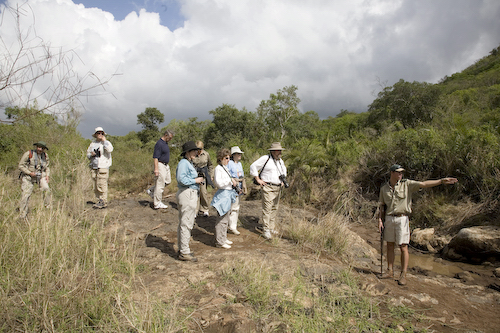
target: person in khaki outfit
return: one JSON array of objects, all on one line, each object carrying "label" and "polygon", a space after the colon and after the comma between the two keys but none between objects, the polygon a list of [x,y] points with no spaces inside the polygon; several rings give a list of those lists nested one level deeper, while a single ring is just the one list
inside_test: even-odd
[{"label": "person in khaki outfit", "polygon": [[95,139],[89,146],[87,150],[87,157],[90,161],[91,175],[94,182],[94,192],[98,202],[93,207],[97,209],[102,209],[107,207],[108,185],[109,169],[112,164],[112,158],[111,153],[113,150],[113,145],[106,138],[106,134],[102,127],[96,127],[93,136]]},{"label": "person in khaki outfit", "polygon": [[38,184],[43,194],[45,207],[49,207],[51,202],[51,195],[49,185],[50,168],[49,167],[49,158],[46,152],[48,149],[46,143],[42,141],[34,143],[36,149],[25,152],[20,161],[18,167],[21,172],[20,176],[22,183],[21,187],[22,193],[20,204],[20,218],[26,218],[28,213],[28,204],[35,184]]},{"label": "person in khaki outfit", "polygon": [[[399,285],[407,285],[406,273],[408,266],[409,257],[408,246],[410,239],[409,219],[408,216],[412,211],[412,194],[423,188],[428,188],[437,186],[443,184],[455,184],[458,180],[455,178],[444,178],[436,180],[416,181],[402,178],[404,170],[400,164],[395,164],[390,167],[390,180],[382,186],[380,190],[379,201],[380,205],[378,222],[379,232],[383,232],[384,239],[387,243],[387,255],[388,269],[386,273],[379,277],[383,279],[394,279],[395,244],[397,243],[401,251],[401,267],[402,271],[398,281]],[[385,224],[382,222],[385,216]]]},{"label": "person in khaki outfit", "polygon": [[262,156],[250,165],[250,173],[254,178],[254,182],[261,187],[262,195],[262,222],[264,231],[263,236],[266,240],[271,240],[273,234],[278,234],[276,227],[277,214],[278,210],[282,187],[287,187],[286,179],[287,173],[287,169],[281,157],[283,149],[280,142],[274,142],[269,149],[269,154]]},{"label": "person in khaki outfit", "polygon": [[207,185],[213,185],[212,179],[213,171],[213,166],[208,152],[204,150],[204,144],[200,141],[196,141],[196,145],[200,150],[199,155],[193,158],[193,164],[198,173],[204,175],[205,179],[204,183],[200,184],[199,207],[199,213],[205,216],[209,216],[209,208],[210,202],[208,199]]}]

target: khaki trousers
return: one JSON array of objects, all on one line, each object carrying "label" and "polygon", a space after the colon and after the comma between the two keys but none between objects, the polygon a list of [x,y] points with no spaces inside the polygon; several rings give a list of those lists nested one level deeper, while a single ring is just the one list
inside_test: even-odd
[{"label": "khaki trousers", "polygon": [[179,189],[176,195],[178,203],[178,211],[179,223],[177,232],[178,248],[180,253],[185,255],[191,253],[189,246],[189,243],[191,235],[191,231],[193,228],[197,211],[198,199],[198,191],[193,189],[187,188]]},{"label": "khaki trousers", "polygon": [[109,169],[105,168],[101,168],[99,169],[92,169],[91,171],[91,175],[93,180],[94,186],[94,192],[97,199],[101,200],[107,204],[108,188]]},{"label": "khaki trousers", "polygon": [[159,162],[158,167],[159,174],[156,178],[155,184],[149,190],[154,193],[154,205],[156,206],[162,202],[163,194],[165,186],[171,183],[171,174],[169,165],[164,164]]},{"label": "khaki trousers", "polygon": [[271,185],[266,184],[262,189],[262,211],[263,215],[262,219],[264,231],[270,230],[275,230],[276,219],[280,196],[281,186],[277,186]]},{"label": "khaki trousers", "polygon": [[200,185],[199,205],[199,211],[204,212],[202,213],[209,212],[209,207],[210,203],[208,199],[207,185],[206,180],[204,185]]},{"label": "khaki trousers", "polygon": [[[21,188],[22,192],[20,204],[20,214],[23,218],[27,216],[28,210],[29,200],[32,194],[34,186],[37,182],[36,181],[36,176],[33,181],[31,176],[27,175],[22,176],[22,181]],[[49,206],[51,202],[51,194],[49,186],[44,173],[40,179],[39,186],[41,190],[43,195],[44,203],[45,207]]]}]

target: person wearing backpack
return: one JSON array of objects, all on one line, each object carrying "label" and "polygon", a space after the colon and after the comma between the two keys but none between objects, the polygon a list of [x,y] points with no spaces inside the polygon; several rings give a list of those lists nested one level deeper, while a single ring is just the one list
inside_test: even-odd
[{"label": "person wearing backpack", "polygon": [[46,143],[43,141],[39,141],[33,144],[36,148],[28,151],[24,153],[19,163],[20,176],[22,183],[21,187],[22,193],[20,204],[20,217],[24,219],[27,217],[29,200],[33,191],[34,184],[38,184],[43,194],[44,203],[45,207],[49,207],[51,203],[51,194],[49,184],[50,169],[49,166],[49,158],[46,152],[48,149]]}]

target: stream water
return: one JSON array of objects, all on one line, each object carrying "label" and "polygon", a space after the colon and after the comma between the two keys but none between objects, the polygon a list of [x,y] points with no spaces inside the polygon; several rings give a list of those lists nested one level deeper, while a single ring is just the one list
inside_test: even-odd
[{"label": "stream water", "polygon": [[[434,256],[430,254],[410,254],[409,263],[409,268],[415,267],[419,267],[422,269],[428,270],[433,272],[444,276],[453,277],[458,273],[465,271],[483,271],[492,270],[487,267],[483,265],[474,265],[465,263],[448,261]],[[396,251],[395,263],[400,266],[400,256],[399,251]]]}]

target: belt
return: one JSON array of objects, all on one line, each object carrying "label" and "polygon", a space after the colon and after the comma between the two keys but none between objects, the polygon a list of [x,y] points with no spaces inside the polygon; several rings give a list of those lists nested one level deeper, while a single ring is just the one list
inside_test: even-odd
[{"label": "belt", "polygon": [[400,217],[407,216],[407,214],[390,214],[392,215],[387,215],[389,216],[396,217]]},{"label": "belt", "polygon": [[277,186],[277,187],[280,186],[282,185],[280,184],[267,183],[265,183],[268,184],[266,185]]},{"label": "belt", "polygon": [[167,163],[162,161],[158,161],[161,163],[165,165],[168,165],[168,161]]}]

